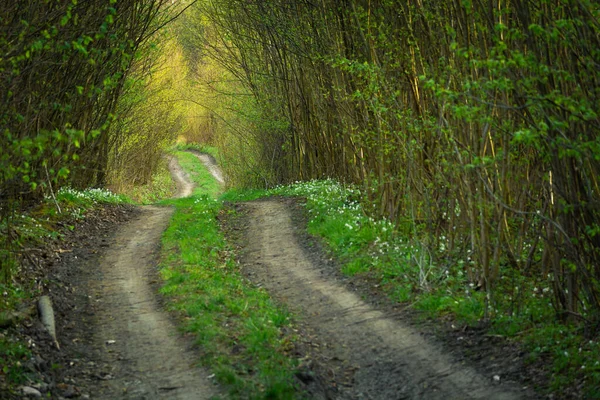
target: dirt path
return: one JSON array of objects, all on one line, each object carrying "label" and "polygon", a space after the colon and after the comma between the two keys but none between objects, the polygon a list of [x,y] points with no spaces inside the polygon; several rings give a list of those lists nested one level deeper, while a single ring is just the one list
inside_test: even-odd
[{"label": "dirt path", "polygon": [[175,157],[171,157],[169,161],[169,169],[177,187],[175,197],[180,198],[186,197],[191,195],[193,191],[194,185],[189,179],[187,174],[181,167]]},{"label": "dirt path", "polygon": [[[105,359],[100,361],[109,366],[100,379],[96,394],[92,392],[92,398],[115,399],[119,398],[136,399],[207,399],[217,394],[216,386],[207,378],[208,373],[194,366],[196,361],[189,342],[181,338],[175,325],[157,301],[156,290],[151,284],[156,282],[156,254],[162,233],[168,225],[173,209],[150,206],[145,206],[137,217],[121,228],[114,240],[115,245],[111,245],[102,258],[98,268],[96,279],[90,280],[88,292],[95,311],[93,321],[96,333],[93,342]],[[179,197],[190,195],[193,186],[186,180],[186,175],[173,158],[169,163],[177,183]]]},{"label": "dirt path", "polygon": [[219,184],[224,185],[225,181],[223,174],[215,159],[211,155],[193,150],[187,150],[196,156],[206,167],[213,176],[219,183]]},{"label": "dirt path", "polygon": [[246,203],[243,207],[248,213],[245,233],[247,244],[242,260],[246,274],[280,301],[285,302],[316,335],[319,355],[327,360],[326,373],[337,376],[338,387],[335,391],[313,396],[324,398],[353,399],[516,399],[530,397],[514,385],[494,383],[494,376],[482,376],[470,368],[456,364],[436,346],[428,342],[400,321],[374,308],[345,286],[335,280],[333,275],[324,273],[323,268],[311,261],[312,257],[298,244],[289,211],[283,200],[274,199]]},{"label": "dirt path", "polygon": [[[58,311],[60,351],[53,349],[45,334],[36,328],[36,342],[45,344],[44,358],[52,361],[36,360],[35,368],[46,370],[45,385],[62,394],[62,398],[78,397],[97,399],[209,399],[222,393],[208,376],[208,372],[195,366],[196,359],[190,340],[181,337],[167,313],[163,310],[156,294],[159,279],[156,275],[157,252],[161,235],[168,224],[173,209],[149,206],[124,212],[116,211],[111,221],[130,219],[113,235],[109,233],[109,226],[100,225],[97,232],[84,234],[77,241],[80,247],[65,252],[63,265],[51,279],[50,291]],[[502,378],[501,383],[493,381],[495,372],[483,376],[472,369],[456,362],[440,348],[426,340],[393,315],[372,306],[338,279],[317,251],[308,250],[299,239],[303,228],[292,224],[290,208],[293,200],[271,199],[237,205],[247,216],[236,228],[243,236],[244,246],[241,259],[245,274],[291,310],[299,319],[299,348],[304,356],[298,377],[313,399],[515,399],[536,397],[530,393]],[[179,197],[191,194],[193,186],[174,158],[169,165],[177,184]],[[212,159],[199,157],[212,172],[218,170]]]}]

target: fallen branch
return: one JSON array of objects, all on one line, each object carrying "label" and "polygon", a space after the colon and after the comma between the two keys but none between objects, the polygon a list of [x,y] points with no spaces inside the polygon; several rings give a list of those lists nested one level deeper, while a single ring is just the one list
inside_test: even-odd
[{"label": "fallen branch", "polygon": [[55,319],[51,301],[49,296],[41,296],[38,302],[38,310],[41,321],[48,332],[52,338],[58,350],[60,348],[56,336],[55,323]]},{"label": "fallen branch", "polygon": [[44,165],[47,179],[48,181],[48,185],[50,190],[51,196],[56,206],[58,213],[60,214],[63,212],[62,211],[54,193],[50,177],[48,172],[47,165]]}]

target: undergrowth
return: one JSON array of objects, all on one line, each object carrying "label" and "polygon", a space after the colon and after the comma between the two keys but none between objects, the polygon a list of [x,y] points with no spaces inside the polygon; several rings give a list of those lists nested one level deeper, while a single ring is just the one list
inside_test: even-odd
[{"label": "undergrowth", "polygon": [[274,303],[263,289],[257,288],[245,280],[241,274],[232,251],[228,246],[220,230],[218,218],[222,210],[222,202],[215,198],[221,189],[195,156],[185,152],[177,152],[181,165],[198,185],[193,195],[188,198],[170,201],[176,209],[170,225],[163,237],[161,273],[165,283],[161,291],[168,299],[171,308],[180,312],[184,317],[184,330],[195,334],[201,353],[201,361],[212,369],[217,380],[227,386],[232,397],[283,399],[294,398],[296,392],[293,375],[297,363],[288,353],[294,338],[288,334],[291,322],[288,312]]},{"label": "undergrowth", "polygon": [[152,204],[171,197],[176,189],[168,167],[168,161],[164,158],[159,164],[156,172],[149,183],[144,185],[137,185],[126,187],[120,187],[118,192],[122,193],[135,202],[141,204]]}]

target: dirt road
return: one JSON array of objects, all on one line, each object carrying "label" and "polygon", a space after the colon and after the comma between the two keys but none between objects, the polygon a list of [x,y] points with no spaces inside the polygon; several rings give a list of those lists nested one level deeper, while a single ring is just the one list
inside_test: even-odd
[{"label": "dirt road", "polygon": [[[243,271],[250,280],[268,290],[275,299],[289,307],[299,322],[299,347],[307,347],[297,379],[304,383],[311,399],[508,399],[535,398],[534,394],[508,381],[497,382],[489,371],[483,374],[456,360],[441,348],[422,337],[400,319],[369,303],[339,279],[321,253],[303,243],[304,227],[291,220],[292,200],[270,199],[236,205],[244,216],[237,228],[241,235],[241,258]],[[207,399],[223,393],[209,377],[209,372],[195,366],[196,355],[190,341],[180,336],[174,323],[162,307],[156,294],[160,280],[156,272],[157,256],[161,235],[168,224],[172,209],[149,206],[129,211],[114,211],[111,221],[127,218],[114,235],[108,233],[104,216],[94,224],[99,226],[94,232],[83,233],[76,241],[79,246],[63,253],[63,265],[51,279],[50,289],[59,315],[59,336],[61,351],[45,346],[50,353],[41,353],[61,368],[56,370],[42,359],[36,361],[37,368],[48,370],[48,386],[53,379],[63,398],[77,397],[97,399]],[[171,160],[170,165],[180,197],[191,194],[193,187],[175,160]],[[202,160],[211,171],[218,171],[213,159]],[[35,340],[47,342],[43,334]]]},{"label": "dirt road", "polygon": [[531,396],[514,385],[494,382],[494,376],[483,376],[467,366],[455,363],[437,346],[427,341],[401,321],[376,309],[326,271],[318,256],[310,253],[299,244],[286,200],[274,199],[246,203],[241,208],[246,214],[244,235],[246,242],[242,261],[246,275],[266,289],[281,302],[285,303],[315,335],[319,356],[325,362],[324,373],[332,375],[336,389],[325,389],[323,393],[313,393],[313,397],[345,399],[518,399]]},{"label": "dirt road", "polygon": [[[142,208],[138,216],[121,228],[108,247],[85,291],[89,294],[94,316],[91,320],[95,333],[91,344],[99,358],[89,362],[105,366],[100,375],[96,389],[89,395],[93,398],[106,399],[207,399],[219,393],[216,387],[208,377],[209,373],[195,366],[196,360],[189,341],[182,339],[176,327],[159,303],[152,283],[156,283],[156,256],[162,233],[168,225],[173,208],[147,206]],[[194,188],[173,158],[169,164],[178,189],[177,197],[188,196]]]},{"label": "dirt road", "polygon": [[187,150],[196,156],[205,166],[217,181],[219,184],[223,185],[225,182],[224,176],[221,169],[218,165],[214,157],[208,154],[199,152],[194,150]]}]

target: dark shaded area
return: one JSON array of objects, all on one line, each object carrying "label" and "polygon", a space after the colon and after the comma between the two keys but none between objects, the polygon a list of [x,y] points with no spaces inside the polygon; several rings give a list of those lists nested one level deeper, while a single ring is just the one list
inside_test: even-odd
[{"label": "dark shaded area", "polygon": [[[121,225],[133,218],[140,212],[132,206],[108,206],[88,213],[83,221],[73,221],[74,230],[64,229],[65,236],[62,240],[48,242],[45,247],[38,249],[37,265],[27,264],[21,272],[20,279],[37,282],[43,293],[49,295],[53,304],[56,321],[57,338],[61,348],[56,350],[50,337],[35,315],[18,326],[3,332],[6,336],[19,338],[29,345],[34,357],[24,364],[32,381],[39,381],[38,390],[51,398],[70,398],[93,394],[99,380],[106,379],[112,372],[110,365],[97,362],[103,358],[93,350],[86,339],[92,336],[94,328],[90,322],[94,317],[94,310],[87,292],[82,290],[87,281],[97,270],[99,258],[108,247],[114,245],[113,236]],[[13,399],[24,398],[20,394],[7,393],[3,387],[0,392],[2,398]]]}]

